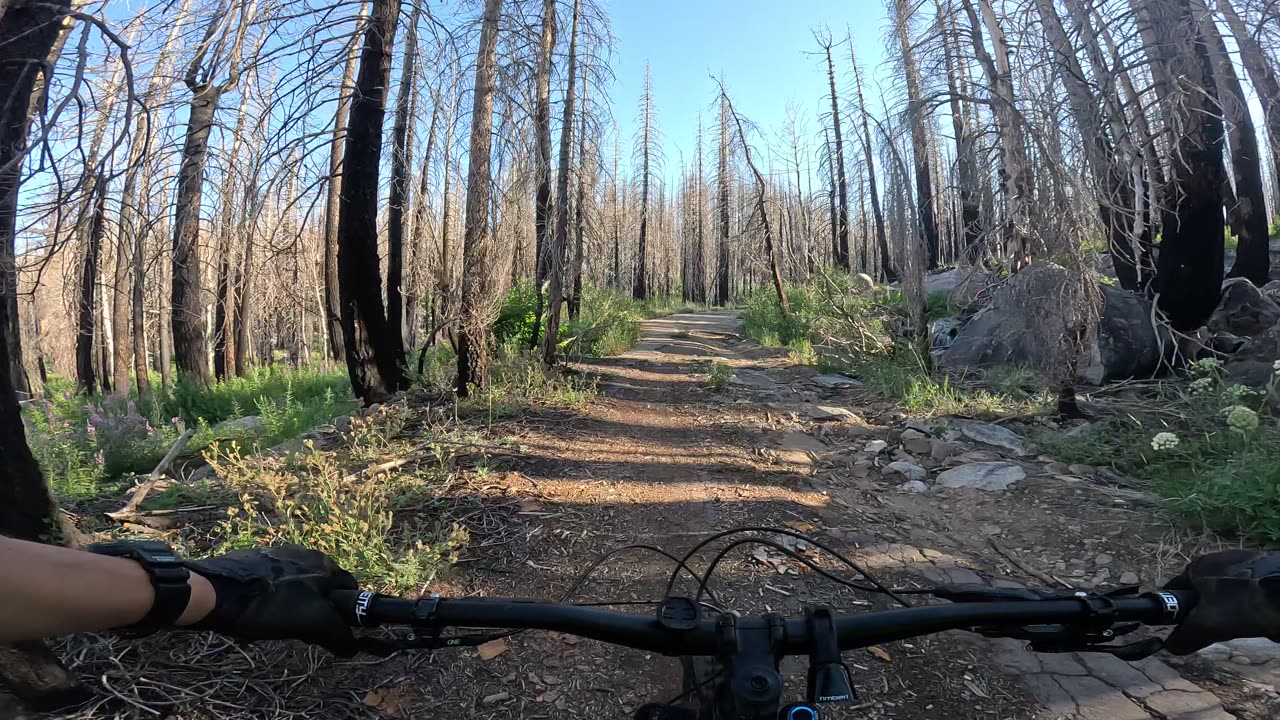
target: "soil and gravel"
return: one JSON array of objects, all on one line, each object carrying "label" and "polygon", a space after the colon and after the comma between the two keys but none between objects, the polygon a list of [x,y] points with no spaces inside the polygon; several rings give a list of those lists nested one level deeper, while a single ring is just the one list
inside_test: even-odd
[{"label": "soil and gravel", "polygon": [[[647,321],[642,343],[623,355],[571,368],[596,382],[599,393],[580,410],[539,410],[497,422],[483,431],[506,449],[465,485],[474,501],[490,507],[455,572],[431,590],[445,594],[559,598],[599,553],[630,544],[656,545],[678,554],[714,533],[739,526],[775,526],[801,531],[850,554],[899,587],[946,581],[1085,587],[1161,583],[1195,553],[1219,547],[1218,541],[1179,530],[1161,517],[1151,497],[1094,468],[1061,465],[1000,433],[962,418],[911,418],[852,382],[793,365],[780,353],[741,339],[738,319],[727,313],[700,313]],[[130,642],[98,636],[73,637],[62,648],[103,697],[81,715],[200,718],[366,717],[493,718],[628,717],[639,705],[679,694],[676,660],[553,633],[525,631],[484,650],[446,651],[382,660],[340,660],[284,643],[243,649],[203,635]],[[1280,658],[1271,674],[1259,671],[1271,661],[1234,655],[1132,665],[1096,654],[1037,656],[1014,644],[949,633],[846,654],[859,695],[857,705],[834,709],[830,718],[986,720],[1145,720],[1262,720],[1279,716]],[[887,600],[838,586],[777,553],[748,547],[726,558],[712,586],[720,605],[742,612],[800,612],[805,604],[826,603],[849,613],[891,606]],[[655,554],[632,550],[605,564],[579,592],[575,600],[634,602],[659,599],[672,563]],[[736,373],[724,391],[713,391],[705,378],[712,360],[726,362]],[[803,694],[804,659],[785,662],[794,698]],[[986,490],[962,486],[993,474],[1005,480]],[[836,572],[836,564],[801,545],[800,552]],[[1015,432],[1024,429],[1012,419],[995,425]]]}]

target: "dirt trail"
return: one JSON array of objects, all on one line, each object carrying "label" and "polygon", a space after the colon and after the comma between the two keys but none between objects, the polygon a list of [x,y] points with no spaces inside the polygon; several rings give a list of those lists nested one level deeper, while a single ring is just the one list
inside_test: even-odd
[{"label": "dirt trail", "polygon": [[[450,591],[557,598],[598,552],[640,542],[680,552],[714,532],[744,525],[790,526],[836,545],[899,584],[950,582],[1040,585],[1046,580],[1087,586],[1140,579],[1149,586],[1175,570],[1196,547],[1157,517],[1146,496],[1090,477],[1089,468],[1064,469],[1038,458],[975,442],[955,429],[962,423],[914,422],[837,378],[824,377],[739,337],[740,321],[729,313],[697,313],[647,321],[641,343],[630,353],[574,368],[597,379],[600,394],[581,413],[528,416],[493,431],[513,435],[518,449],[491,471],[489,498],[515,499],[518,542],[478,549]],[[1266,683],[1246,684],[1214,665],[1152,659],[1131,664],[1100,654],[1034,655],[1012,641],[991,642],[957,632],[847,654],[861,697],[858,708],[837,710],[831,717],[887,718],[1145,720],[1251,720],[1272,716],[1275,693]],[[625,717],[641,704],[678,691],[673,659],[532,631],[511,639],[509,650],[492,660],[438,655],[429,675],[436,685],[414,716],[441,717],[454,712],[483,717]],[[783,557],[747,549],[720,566],[717,591],[722,603],[745,613],[772,610],[799,612],[805,603],[823,602],[852,611],[887,603],[837,587]],[[576,599],[637,601],[659,598],[671,564],[657,555],[629,552],[602,568]],[[932,487],[920,494],[898,489],[907,478],[884,470],[893,459],[916,463],[932,482],[945,469],[983,462],[1008,463],[1026,475],[1004,492]],[[711,359],[730,364],[736,375],[723,394],[708,388],[706,375]],[[804,660],[789,661],[795,696],[801,694]]]}]

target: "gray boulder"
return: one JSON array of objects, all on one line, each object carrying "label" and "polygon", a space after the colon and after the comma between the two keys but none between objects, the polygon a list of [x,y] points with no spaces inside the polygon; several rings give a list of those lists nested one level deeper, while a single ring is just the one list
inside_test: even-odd
[{"label": "gray boulder", "polygon": [[227,436],[255,434],[263,429],[264,424],[261,418],[257,416],[244,416],[223,421],[213,426],[211,431],[218,436]]},{"label": "gray boulder", "polygon": [[1280,358],[1280,324],[1276,324],[1249,338],[1232,356],[1232,364],[1242,361],[1250,361],[1268,363]]},{"label": "gray boulder", "polygon": [[942,295],[946,297],[948,306],[954,309],[964,309],[978,302],[984,291],[995,277],[993,273],[978,267],[959,267],[932,274],[926,276],[924,286],[925,296]]},{"label": "gray boulder", "polygon": [[1268,329],[1280,321],[1280,307],[1247,279],[1238,277],[1227,279],[1223,285],[1221,298],[1218,305],[1205,325],[1214,333],[1227,333],[1238,336],[1252,336]]},{"label": "gray boulder", "polygon": [[[1062,348],[1062,338],[1070,323],[1063,301],[1069,276],[1065,268],[1042,262],[1020,271],[992,293],[990,304],[974,317],[939,358],[942,367],[966,368],[1012,365],[1051,371],[1061,363],[1052,356]],[[1093,342],[1077,363],[1079,378],[1093,384],[1149,375],[1158,367],[1161,350],[1151,319],[1151,303],[1135,294],[1102,283],[1103,300],[1099,324]]]},{"label": "gray boulder", "polygon": [[1260,289],[1262,293],[1274,302],[1280,302],[1280,280],[1271,280]]}]

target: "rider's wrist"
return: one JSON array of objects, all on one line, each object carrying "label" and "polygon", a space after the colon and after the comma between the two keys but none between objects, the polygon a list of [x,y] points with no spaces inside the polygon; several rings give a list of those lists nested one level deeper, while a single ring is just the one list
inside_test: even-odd
[{"label": "rider's wrist", "polygon": [[174,624],[178,626],[186,626],[195,624],[205,619],[213,611],[216,601],[216,592],[209,580],[202,576],[193,572],[189,578],[188,583],[191,588],[191,595],[186,609]]}]

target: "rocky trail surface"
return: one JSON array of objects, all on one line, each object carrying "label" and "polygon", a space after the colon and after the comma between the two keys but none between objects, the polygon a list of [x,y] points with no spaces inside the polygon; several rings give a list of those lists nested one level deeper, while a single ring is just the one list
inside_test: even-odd
[{"label": "rocky trail surface", "polygon": [[[912,418],[844,376],[823,374],[740,337],[740,321],[730,313],[696,313],[647,321],[636,349],[615,357],[574,366],[570,371],[597,384],[598,394],[579,409],[534,409],[491,422],[484,432],[500,448],[464,479],[471,543],[444,585],[430,588],[443,594],[561,599],[597,555],[633,544],[656,545],[678,555],[717,532],[741,526],[787,527],[846,553],[893,586],[919,587],[942,582],[1089,588],[1129,584],[1157,585],[1213,545],[1162,520],[1151,497],[1116,475],[1037,454],[1028,428],[1013,419],[990,423],[964,418]],[[527,631],[481,648],[406,655],[388,660],[336,660],[319,651],[270,646],[252,656],[218,651],[213,639],[193,639],[215,663],[184,681],[173,678],[172,640],[150,640],[133,650],[149,662],[145,681],[199,709],[182,717],[207,718],[626,718],[645,702],[669,700],[680,692],[677,660],[555,633]],[[951,632],[846,653],[859,696],[856,704],[835,709],[823,717],[912,720],[1272,720],[1280,715],[1280,654],[1271,642],[1233,643],[1185,660],[1161,655],[1134,664],[1092,653],[1033,654],[1019,642]],[[891,601],[832,583],[784,554],[746,546],[725,557],[710,586],[719,605],[746,614],[773,611],[799,615],[805,605],[823,603],[848,613],[893,607]],[[660,599],[673,564],[657,554],[632,549],[613,557],[576,590],[574,601],[644,602]],[[65,648],[111,668],[113,648],[91,639]],[[826,571],[850,574],[808,544],[777,538]],[[802,698],[806,659],[784,662],[789,697]],[[706,378],[713,361],[728,364],[734,374],[720,392]],[[164,702],[157,701],[143,717],[164,717]]]},{"label": "rocky trail surface", "polygon": [[[791,365],[782,355],[740,338],[740,320],[728,313],[700,313],[647,321],[642,342],[631,353],[575,368],[597,379],[600,395],[580,413],[559,418],[523,417],[513,429],[518,449],[492,476],[494,496],[519,499],[520,547],[472,558],[455,591],[557,597],[598,552],[641,542],[681,552],[715,532],[746,525],[788,527],[835,546],[898,585],[952,582],[1089,588],[1127,584],[1157,585],[1206,547],[1160,518],[1150,497],[1105,472],[1038,455],[1015,423],[987,423],[957,418],[916,420],[871,397],[851,378]],[[1014,640],[990,641],[957,631],[847,654],[860,695],[858,706],[838,710],[832,717],[1130,720],[1260,720],[1277,717],[1280,657],[1268,643],[1221,645],[1192,660],[1160,656],[1131,664],[1100,653],[1033,654]],[[432,705],[486,717],[624,717],[642,703],[679,692],[674,660],[547,633],[524,633],[494,659],[437,657]],[[722,604],[744,612],[800,612],[805,603],[824,602],[849,611],[889,607],[890,603],[836,586],[780,554],[748,547],[722,565],[714,588]],[[641,600],[659,598],[671,565],[657,555],[627,554],[601,569],[579,596],[595,600]],[[710,390],[705,377],[712,359],[729,364],[734,373],[723,393]],[[797,697],[802,690],[804,660],[788,661]]]}]

